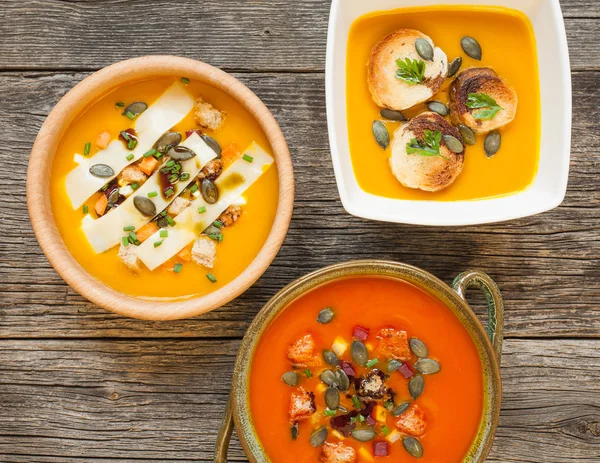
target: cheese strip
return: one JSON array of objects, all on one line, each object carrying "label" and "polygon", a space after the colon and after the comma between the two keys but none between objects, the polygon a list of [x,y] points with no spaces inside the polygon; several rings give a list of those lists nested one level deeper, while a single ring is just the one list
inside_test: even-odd
[{"label": "cheese strip", "polygon": [[[146,111],[137,117],[134,127],[138,141],[135,150],[129,150],[121,140],[117,139],[112,141],[104,150],[100,151],[90,158],[86,158],[66,176],[66,191],[74,209],[80,208],[85,201],[103,186],[114,178],[128,165],[138,160],[153,147],[154,143],[166,132],[181,121],[192,109],[194,105],[194,98],[179,81],[170,86]],[[97,164],[104,164],[110,166],[115,173],[113,177],[101,178],[92,175],[89,171],[90,167]],[[134,155],[131,160],[126,159],[129,154]]]},{"label": "cheese strip", "polygon": [[[161,191],[161,174],[159,169],[137,190],[119,206],[102,217],[92,221],[87,221],[82,224],[82,229],[93,249],[97,253],[103,252],[120,243],[122,239],[127,233],[123,231],[124,227],[134,226],[136,230],[150,221],[152,217],[145,216],[138,211],[134,204],[134,197],[138,196],[150,199],[155,204],[157,213],[165,209],[196,176],[207,163],[216,157],[216,153],[208,146],[200,136],[195,133],[180,145],[189,148],[197,154],[194,158],[181,162],[183,172],[190,173],[190,181],[184,182],[179,181],[173,187],[175,193],[166,200]],[[149,192],[156,192],[159,194],[152,198],[148,198]]]},{"label": "cheese strip", "polygon": [[[168,237],[164,238],[161,246],[154,248],[154,242],[161,240],[159,231],[135,249],[136,255],[150,270],[154,270],[179,252],[199,235],[219,217],[221,213],[238,200],[241,196],[270,166],[274,159],[254,142],[244,153],[253,157],[252,163],[240,158],[233,163],[215,182],[220,194],[219,199],[215,204],[208,204],[200,197],[193,201],[191,205],[175,217],[175,226],[168,228]],[[204,213],[199,213],[198,209],[203,207],[207,209]]]}]

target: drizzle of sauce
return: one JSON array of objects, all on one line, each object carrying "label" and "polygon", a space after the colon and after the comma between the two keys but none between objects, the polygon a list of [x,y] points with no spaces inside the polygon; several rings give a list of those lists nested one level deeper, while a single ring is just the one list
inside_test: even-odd
[{"label": "drizzle of sauce", "polygon": [[123,131],[121,131],[118,138],[123,142],[126,148],[130,149],[128,146],[130,141],[135,140],[137,145],[137,143],[138,139],[136,131],[132,128],[130,128]]}]

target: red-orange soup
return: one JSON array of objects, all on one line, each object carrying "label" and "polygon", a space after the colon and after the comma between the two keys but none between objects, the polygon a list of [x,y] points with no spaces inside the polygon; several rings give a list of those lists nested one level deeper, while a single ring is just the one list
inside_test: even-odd
[{"label": "red-orange soup", "polygon": [[[309,444],[311,433],[320,426],[327,426],[327,443],[341,443],[354,449],[357,462],[382,460],[374,454],[374,442],[387,442],[388,461],[416,461],[403,447],[403,438],[409,436],[396,428],[396,419],[389,410],[383,417],[373,412],[369,421],[379,420],[371,428],[378,434],[371,442],[360,442],[351,437],[343,437],[332,429],[329,416],[325,416],[326,407],[320,375],[325,369],[336,369],[322,361],[320,366],[313,365],[308,368],[312,377],[308,378],[303,367],[294,369],[287,350],[299,339],[310,333],[314,341],[314,355],[321,359],[323,349],[330,349],[336,338],[342,337],[350,347],[338,358],[354,366],[358,376],[365,377],[368,371],[379,369],[387,373],[388,358],[382,357],[377,336],[382,329],[391,328],[406,332],[408,338],[418,338],[427,345],[429,358],[439,361],[441,372],[423,376],[425,384],[423,393],[414,401],[410,396],[407,379],[398,371],[391,372],[384,385],[394,390],[394,406],[408,400],[425,414],[425,433],[417,437],[423,449],[422,462],[452,463],[462,461],[476,436],[482,418],[483,402],[483,383],[481,362],[471,336],[446,306],[416,287],[401,281],[381,278],[350,278],[325,285],[301,297],[284,310],[266,329],[253,356],[250,373],[250,404],[252,419],[259,439],[269,459],[275,463],[316,462],[322,458],[323,447],[315,448]],[[291,396],[298,393],[299,388],[314,393],[316,412],[306,419],[298,421],[298,437],[292,440],[289,412]],[[355,326],[367,328],[369,333],[363,344],[369,348],[369,360],[378,357],[379,363],[369,369],[356,365],[350,354]],[[356,406],[348,395],[359,395],[352,381],[349,392],[341,392],[341,403],[350,413]],[[322,309],[328,307],[333,308],[334,316],[331,322],[321,325],[316,319]],[[296,386],[285,385],[281,375],[291,371],[297,372],[299,380]],[[414,370],[417,357],[409,350],[410,359],[403,361]],[[387,439],[385,433],[400,433],[400,439],[391,444]],[[366,423],[356,422],[357,428],[366,427]],[[346,414],[338,409],[335,416]],[[383,406],[383,399],[376,404]]]}]

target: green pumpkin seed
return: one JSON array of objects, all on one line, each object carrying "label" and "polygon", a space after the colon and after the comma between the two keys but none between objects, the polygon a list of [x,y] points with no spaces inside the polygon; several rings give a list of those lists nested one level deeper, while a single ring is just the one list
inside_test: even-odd
[{"label": "green pumpkin seed", "polygon": [[152,217],[156,215],[156,207],[154,203],[149,199],[145,197],[140,196],[136,196],[133,201],[134,205],[138,211],[142,214],[147,217]]},{"label": "green pumpkin seed", "polygon": [[134,102],[127,106],[124,110],[122,114],[122,115],[126,115],[127,113],[131,113],[134,117],[140,114],[145,111],[148,107],[147,103],[141,102]]},{"label": "green pumpkin seed", "polygon": [[472,129],[464,125],[460,124],[457,127],[462,137],[465,144],[470,145],[475,145],[476,143],[476,136]]},{"label": "green pumpkin seed", "polygon": [[207,135],[202,134],[201,137],[210,148],[217,154],[217,158],[220,159],[221,157],[222,150],[220,144],[213,138]]},{"label": "green pumpkin seed", "polygon": [[350,386],[350,382],[349,378],[346,373],[342,370],[338,370],[335,372],[336,384],[337,382],[337,387],[340,391],[345,392],[349,390]]},{"label": "green pumpkin seed", "polygon": [[119,199],[119,191],[118,189],[114,189],[109,195],[107,199],[109,204],[115,204]]},{"label": "green pumpkin seed", "polygon": [[428,349],[426,345],[422,341],[417,338],[411,338],[409,342],[410,347],[412,351],[416,356],[420,358],[424,358],[428,357]]},{"label": "green pumpkin seed", "polygon": [[443,134],[443,139],[444,143],[448,149],[452,152],[456,154],[460,154],[464,151],[464,147],[460,141],[455,137],[451,135],[445,134],[444,136]]},{"label": "green pumpkin seed", "polygon": [[376,120],[373,124],[372,130],[376,141],[381,148],[385,150],[388,146],[390,142],[390,136],[388,131],[386,127],[382,121]]},{"label": "green pumpkin seed", "polygon": [[338,409],[340,402],[340,393],[338,389],[330,386],[325,393],[325,402],[327,406],[330,410],[334,410]]},{"label": "green pumpkin seed", "polygon": [[423,392],[425,386],[423,377],[419,375],[415,375],[410,379],[409,384],[409,391],[412,398],[416,400]]},{"label": "green pumpkin seed", "polygon": [[291,372],[291,371],[283,374],[282,379],[285,384],[289,386],[295,386],[297,385],[299,380],[299,375],[295,372]]},{"label": "green pumpkin seed", "polygon": [[201,187],[201,191],[203,199],[209,204],[214,204],[218,201],[219,197],[219,192],[217,186],[209,179],[207,178],[202,181]]},{"label": "green pumpkin seed", "polygon": [[422,446],[418,440],[412,437],[405,437],[403,440],[403,445],[406,451],[412,456],[416,458],[421,458],[423,455],[423,450]]},{"label": "green pumpkin seed", "polygon": [[324,350],[322,355],[326,363],[327,363],[333,366],[338,366],[340,362],[337,356],[333,351],[329,350]]},{"label": "green pumpkin seed", "polygon": [[442,116],[446,116],[449,114],[449,110],[448,106],[441,102],[439,101],[434,100],[427,102],[426,105],[430,111],[432,111]]},{"label": "green pumpkin seed", "polygon": [[169,151],[170,148],[177,146],[181,142],[182,138],[181,134],[177,132],[167,132],[160,137],[154,145],[155,149],[161,153],[165,153]]},{"label": "green pumpkin seed", "polygon": [[291,428],[291,434],[292,440],[296,440],[299,434],[299,432],[298,423],[296,422]]},{"label": "green pumpkin seed", "polygon": [[361,442],[367,442],[372,440],[376,435],[375,431],[369,428],[365,428],[367,429],[362,429],[354,430],[351,434],[352,437],[357,440]]},{"label": "green pumpkin seed", "polygon": [[331,322],[335,315],[332,309],[330,308],[323,308],[319,313],[317,318],[317,322],[323,324],[327,324]]},{"label": "green pumpkin seed", "polygon": [[337,385],[337,379],[336,375],[333,371],[329,370],[325,370],[320,376],[320,380],[325,384],[328,386],[332,386]]},{"label": "green pumpkin seed", "polygon": [[415,48],[417,52],[421,57],[427,61],[433,61],[434,54],[434,50],[431,44],[426,39],[422,38],[417,38],[415,42]]},{"label": "green pumpkin seed", "polygon": [[453,77],[459,70],[462,64],[462,57],[458,57],[449,63],[448,68],[448,73],[447,77]]},{"label": "green pumpkin seed", "polygon": [[461,39],[461,46],[464,52],[470,57],[476,60],[482,60],[482,50],[480,44],[473,37],[466,36]]},{"label": "green pumpkin seed", "polygon": [[358,341],[354,341],[351,346],[351,357],[355,363],[361,366],[365,366],[368,361],[368,350],[362,342]]},{"label": "green pumpkin seed", "polygon": [[309,443],[310,441],[310,445],[316,448],[322,446],[326,439],[327,439],[328,433],[327,428],[324,426],[321,427],[316,429],[311,433]]},{"label": "green pumpkin seed", "polygon": [[441,369],[440,364],[435,360],[428,358],[421,358],[414,365],[417,370],[418,371],[423,374],[434,374],[438,373]]},{"label": "green pumpkin seed", "polygon": [[183,146],[174,146],[169,149],[167,154],[172,160],[180,162],[185,161],[191,159],[196,156],[195,152],[188,148]]},{"label": "green pumpkin seed", "polygon": [[402,112],[394,110],[387,109],[383,109],[380,113],[381,117],[388,120],[404,122],[408,120],[407,119]]},{"label": "green pumpkin seed", "polygon": [[488,158],[493,157],[499,150],[501,146],[501,137],[500,133],[496,130],[494,130],[487,135],[484,144],[484,149],[486,154]]},{"label": "green pumpkin seed", "polygon": [[115,174],[114,170],[109,166],[104,164],[95,164],[97,165],[93,165],[89,168],[89,172],[96,177],[101,178],[106,178],[113,177]]},{"label": "green pumpkin seed", "polygon": [[407,411],[410,406],[410,401],[406,401],[401,403],[395,408],[394,409],[392,413],[396,417],[401,415]]},{"label": "green pumpkin seed", "polygon": [[399,369],[402,365],[403,364],[399,361],[394,359],[388,362],[388,372],[391,373]]}]

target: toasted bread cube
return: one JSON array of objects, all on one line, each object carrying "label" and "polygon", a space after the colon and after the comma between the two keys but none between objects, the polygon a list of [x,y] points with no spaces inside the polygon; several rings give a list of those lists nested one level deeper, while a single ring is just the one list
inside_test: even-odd
[{"label": "toasted bread cube", "polygon": [[326,463],[355,463],[357,458],[356,452],[353,448],[342,443],[333,444],[328,442],[325,442],[322,447],[320,458],[319,462]]},{"label": "toasted bread cube", "polygon": [[339,358],[343,356],[343,355],[347,350],[349,346],[349,345],[342,337],[338,336],[339,337],[336,337],[331,347],[331,349],[338,357]]},{"label": "toasted bread cube", "polygon": [[196,239],[192,248],[192,260],[199,265],[210,269],[213,268],[216,258],[217,245],[216,242],[207,236],[202,235]]},{"label": "toasted bread cube", "polygon": [[386,436],[386,438],[389,442],[393,444],[394,443],[401,439],[402,435],[399,431],[394,429],[394,430],[391,431],[389,435]]},{"label": "toasted bread cube", "polygon": [[361,461],[366,461],[370,462],[374,461],[374,458],[372,454],[367,448],[363,447],[361,447],[358,452],[361,458]]},{"label": "toasted bread cube", "polygon": [[171,217],[175,217],[178,215],[191,204],[191,201],[189,201],[181,197],[177,197],[171,204],[168,208],[168,212]]},{"label": "toasted bread cube", "polygon": [[316,408],[314,400],[314,394],[305,390],[305,389],[299,386],[298,390],[293,392],[291,397],[289,409],[289,419],[290,423],[294,423],[300,421],[308,419],[316,412]]},{"label": "toasted bread cube", "polygon": [[125,265],[136,274],[140,271],[140,261],[134,251],[136,246],[131,244],[126,246],[121,244],[118,252],[118,256],[123,263]]},{"label": "toasted bread cube", "polygon": [[377,405],[374,409],[374,413],[375,419],[378,423],[383,424],[387,423],[387,410],[382,406],[381,405]]},{"label": "toasted bread cube", "polygon": [[391,328],[387,328],[381,330],[377,338],[379,341],[375,351],[375,356],[380,358],[390,358],[405,361],[409,360],[411,357],[411,353],[408,341],[407,333],[404,331],[398,330]]},{"label": "toasted bread cube", "polygon": [[201,97],[199,97],[196,101],[194,108],[194,117],[197,125],[206,129],[214,131],[219,129],[222,125],[227,114],[215,108]]},{"label": "toasted bread cube", "polygon": [[427,425],[425,413],[415,404],[414,404],[409,407],[409,409],[398,418],[395,424],[399,431],[414,437],[419,437],[423,435]]},{"label": "toasted bread cube", "polygon": [[315,343],[311,334],[307,334],[299,339],[289,347],[287,356],[297,366],[305,368],[308,367],[318,365],[319,359],[314,355]]},{"label": "toasted bread cube", "polygon": [[145,182],[147,177],[145,173],[138,167],[134,165],[129,165],[123,169],[119,175],[119,179],[118,182],[119,186],[124,186],[130,184],[136,183],[141,184]]}]

